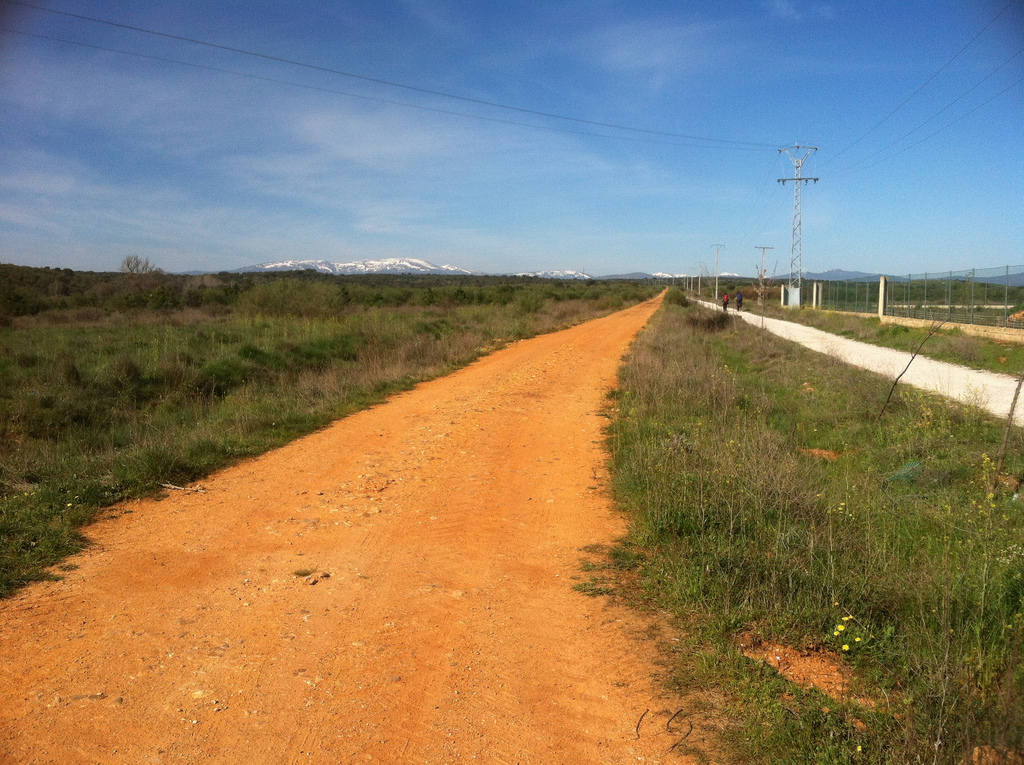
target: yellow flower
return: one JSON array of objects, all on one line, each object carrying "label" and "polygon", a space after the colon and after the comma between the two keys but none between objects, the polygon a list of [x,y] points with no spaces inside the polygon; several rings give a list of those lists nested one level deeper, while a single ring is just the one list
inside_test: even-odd
[{"label": "yellow flower", "polygon": [[859,638],[858,636],[855,640],[856,642],[860,642],[861,640],[860,636]]},{"label": "yellow flower", "polygon": [[834,631],[834,636],[838,636],[840,634],[839,631]]},{"label": "yellow flower", "polygon": [[845,625],[843,624],[839,624],[841,625],[837,625],[836,629],[840,631],[846,630],[845,629]]},{"label": "yellow flower", "polygon": [[842,647],[844,651],[848,651],[849,649],[849,645],[845,644]]},{"label": "yellow flower", "polygon": [[856,748],[856,751],[860,752],[861,750],[862,752],[862,748],[859,744]]},{"label": "yellow flower", "polygon": [[854,617],[850,616],[847,616],[843,617],[843,622],[851,620]]}]

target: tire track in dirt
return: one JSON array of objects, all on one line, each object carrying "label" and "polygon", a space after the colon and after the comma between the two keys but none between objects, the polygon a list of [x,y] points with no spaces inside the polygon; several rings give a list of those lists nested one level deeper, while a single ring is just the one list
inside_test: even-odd
[{"label": "tire track in dirt", "polygon": [[[571,590],[582,546],[610,542],[626,530],[604,495],[601,402],[628,344],[658,305],[653,301],[565,331],[514,344],[444,379],[430,382],[281,449],[210,477],[204,494],[177,492],[164,500],[131,503],[127,514],[98,523],[88,531],[95,542],[61,582],[36,584],[0,605],[0,763],[225,763],[450,762],[472,758],[493,763],[602,763],[682,761],[664,753],[673,740],[656,733],[673,703],[653,684],[654,646],[635,637],[646,626],[626,610]],[[645,708],[653,711],[639,740],[634,727]],[[311,579],[294,575],[300,568],[318,571]]]}]

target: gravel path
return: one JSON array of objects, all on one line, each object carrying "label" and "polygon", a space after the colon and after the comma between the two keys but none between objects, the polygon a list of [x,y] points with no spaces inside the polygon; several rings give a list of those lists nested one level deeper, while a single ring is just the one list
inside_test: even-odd
[{"label": "gravel path", "polygon": [[[1015,376],[976,370],[918,355],[899,382],[942,395],[969,404],[978,406],[1001,418],[1009,412],[1016,384]],[[877,373],[890,379],[895,379],[910,361],[910,353],[864,343],[791,322],[766,317],[763,321],[765,329],[778,336],[798,343],[815,351],[831,355],[849,364]],[[754,312],[743,312],[738,314],[742,319],[755,326],[761,326],[762,318]],[[1019,425],[1024,425],[1024,407],[1019,402],[1014,420]]]}]

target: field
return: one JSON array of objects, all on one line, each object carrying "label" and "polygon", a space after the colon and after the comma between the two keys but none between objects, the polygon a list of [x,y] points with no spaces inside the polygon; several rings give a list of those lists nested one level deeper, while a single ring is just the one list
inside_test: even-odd
[{"label": "field", "polygon": [[[108,281],[75,273],[68,283],[79,292],[55,297],[32,288],[31,276],[45,286],[43,269],[21,269],[22,288],[7,282],[8,306],[34,307],[8,313],[7,327],[0,330],[0,594],[8,594],[23,583],[54,575],[46,570],[83,545],[79,529],[101,509],[123,499],[161,491],[161,484],[185,484],[239,459],[264,452],[425,379],[445,373],[502,344],[576,323],[652,296],[654,287],[630,284],[580,284],[521,280],[454,280],[270,278],[204,288],[198,299],[188,298],[187,281],[153,274],[156,284],[113,274]],[[96,284],[121,286],[97,291]],[[153,308],[163,300],[171,308]]]},{"label": "field", "polygon": [[[757,762],[887,763],[984,761],[1006,748],[1019,751],[1024,733],[1024,670],[1019,659],[1024,629],[1024,533],[1016,486],[1023,469],[1020,431],[1013,431],[1009,458],[992,494],[987,491],[1002,425],[972,409],[904,389],[875,424],[891,383],[771,337],[715,311],[669,304],[642,334],[622,372],[612,439],[615,495],[629,513],[634,527],[621,554],[638,563],[645,601],[672,612],[686,637],[672,665],[678,687],[714,689],[727,695],[730,714],[741,721],[731,737],[739,758]],[[780,677],[784,656],[795,656],[850,673],[841,690],[803,686]],[[747,657],[766,654],[768,664]]]}]

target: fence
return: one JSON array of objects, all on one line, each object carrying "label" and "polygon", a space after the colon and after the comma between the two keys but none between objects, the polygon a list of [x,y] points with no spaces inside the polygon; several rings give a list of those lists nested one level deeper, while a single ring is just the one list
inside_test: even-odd
[{"label": "fence", "polygon": [[[820,282],[819,307],[828,310],[869,313],[878,314],[879,286],[878,276],[860,280],[830,281]],[[811,306],[813,298],[813,282],[803,281],[801,285],[801,305]]]},{"label": "fence", "polygon": [[[892,316],[1004,327],[1024,328],[1024,266],[1005,266],[999,268],[888,276],[885,314]],[[857,280],[820,282],[820,307],[829,310],[878,313],[879,285],[877,276]],[[804,281],[801,300],[804,305],[811,305],[813,284]]]}]

